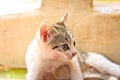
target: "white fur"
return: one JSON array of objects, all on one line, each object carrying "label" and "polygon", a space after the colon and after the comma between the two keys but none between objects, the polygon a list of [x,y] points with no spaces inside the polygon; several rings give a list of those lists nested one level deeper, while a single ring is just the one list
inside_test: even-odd
[{"label": "white fur", "polygon": [[[36,36],[33,40],[31,44],[29,46],[26,54],[26,58],[27,72],[27,80],[39,80],[37,79],[36,79],[39,74],[40,66],[41,68],[42,63],[45,63],[40,61],[42,60],[40,59],[45,58],[54,58],[54,56],[60,56],[57,58],[64,59],[66,58],[62,58],[65,56],[60,55],[57,51],[58,55],[56,55],[56,52],[55,52],[51,49],[48,48],[46,44],[45,44]],[[71,80],[83,80],[82,73],[78,62],[77,57],[75,57],[70,61],[72,62],[72,66],[74,66],[70,69],[72,69],[71,72]],[[45,67],[47,67],[46,65]]]},{"label": "white fur", "polygon": [[109,80],[118,80],[114,77],[110,77]]},{"label": "white fur", "polygon": [[[40,54],[40,50],[39,52],[37,41],[36,43],[35,38],[30,45],[29,44],[28,49],[26,55],[26,59],[27,73],[27,80],[34,80],[36,78],[37,74],[39,74],[38,71],[39,68],[37,68],[41,65],[39,65],[40,63],[39,58]],[[36,74],[36,75],[32,75],[32,74]]]},{"label": "white fur", "polygon": [[77,56],[75,56],[75,58],[74,56],[72,60],[73,62],[73,66],[72,73],[71,71],[72,77],[71,76],[72,80],[83,80],[83,75],[81,71],[79,62],[78,61]]},{"label": "white fur", "polygon": [[88,52],[87,55],[88,55],[85,60],[85,63],[88,64],[99,71],[99,72],[103,73],[107,73],[114,76],[119,77],[120,77],[120,66],[117,64],[112,62],[103,56],[103,55],[91,52]]}]

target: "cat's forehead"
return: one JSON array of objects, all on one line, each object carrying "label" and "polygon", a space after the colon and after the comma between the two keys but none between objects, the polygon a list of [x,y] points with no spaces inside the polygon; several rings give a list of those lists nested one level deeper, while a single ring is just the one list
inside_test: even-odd
[{"label": "cat's forehead", "polygon": [[63,25],[65,24],[59,23],[54,24],[52,25],[55,30],[56,32],[57,30],[57,36],[56,34],[52,40],[51,40],[50,44],[56,44],[67,43],[71,44],[72,40],[73,40],[73,36],[71,32],[67,27],[68,26]]},{"label": "cat's forehead", "polygon": [[66,37],[74,38],[73,37],[73,35],[71,31],[67,28],[69,26],[67,26],[63,23],[59,22],[55,24],[53,24],[53,26],[57,32],[61,34],[62,36],[62,34]]},{"label": "cat's forehead", "polygon": [[58,22],[52,25],[55,27],[65,27],[66,25],[65,24],[61,22]]},{"label": "cat's forehead", "polygon": [[53,27],[56,31],[65,33],[66,31],[66,26],[64,24],[60,23],[56,23],[52,25],[54,26]]}]

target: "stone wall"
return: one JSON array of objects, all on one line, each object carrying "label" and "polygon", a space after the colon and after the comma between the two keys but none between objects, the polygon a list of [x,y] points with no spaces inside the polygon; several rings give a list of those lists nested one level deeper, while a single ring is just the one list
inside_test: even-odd
[{"label": "stone wall", "polygon": [[42,3],[42,8],[45,9],[46,7],[46,10],[53,9],[55,9],[60,10],[58,9],[62,10],[60,9],[64,10],[68,9],[70,12],[70,10],[74,11],[87,10],[91,10],[93,6],[93,2],[92,1],[94,0],[56,0],[58,1],[54,0],[48,0],[50,1],[46,0],[43,0]]},{"label": "stone wall", "polygon": [[32,13],[33,14],[24,14],[12,15],[4,16],[0,16],[0,64],[3,65],[13,67],[25,67],[24,60],[25,53],[28,45],[32,39],[34,34],[40,23],[42,19],[42,17],[40,17],[36,14]]}]

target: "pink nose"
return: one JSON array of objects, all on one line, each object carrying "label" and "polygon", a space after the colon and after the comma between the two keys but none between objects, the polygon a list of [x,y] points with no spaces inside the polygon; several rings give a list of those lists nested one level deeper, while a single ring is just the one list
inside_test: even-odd
[{"label": "pink nose", "polygon": [[74,52],[73,51],[72,56],[74,56],[78,53]]}]

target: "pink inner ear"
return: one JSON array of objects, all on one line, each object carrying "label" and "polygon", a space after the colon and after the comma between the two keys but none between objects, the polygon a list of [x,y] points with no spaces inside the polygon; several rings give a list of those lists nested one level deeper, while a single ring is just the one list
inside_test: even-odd
[{"label": "pink inner ear", "polygon": [[48,38],[49,40],[50,35],[46,30],[45,33],[44,31],[42,35],[41,33],[42,38],[44,42],[47,42]]},{"label": "pink inner ear", "polygon": [[46,42],[47,42],[47,41],[50,36],[50,34],[52,30],[51,26],[46,22],[45,22],[41,25],[40,32],[41,35],[40,35],[43,41]]}]

